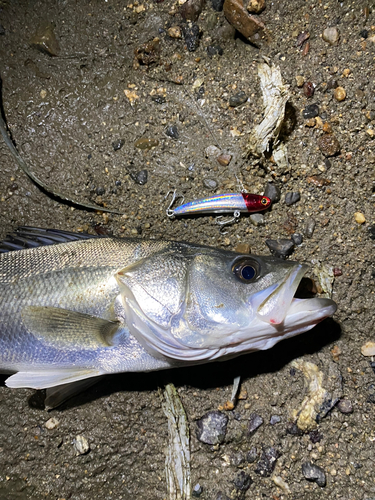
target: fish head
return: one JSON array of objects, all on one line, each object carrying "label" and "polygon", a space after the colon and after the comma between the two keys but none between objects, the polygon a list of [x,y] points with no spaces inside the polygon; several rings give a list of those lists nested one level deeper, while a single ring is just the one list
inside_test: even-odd
[{"label": "fish head", "polygon": [[124,313],[130,331],[151,354],[180,361],[197,362],[225,357],[232,357],[245,352],[268,349],[281,340],[309,330],[323,319],[334,314],[337,305],[331,300],[324,298],[296,299],[295,293],[302,278],[309,267],[305,265],[268,256],[245,255],[223,250],[177,243],[120,271],[117,276]]}]

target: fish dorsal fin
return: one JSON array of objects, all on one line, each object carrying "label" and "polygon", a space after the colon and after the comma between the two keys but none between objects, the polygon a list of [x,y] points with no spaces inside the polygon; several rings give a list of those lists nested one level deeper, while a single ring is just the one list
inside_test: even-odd
[{"label": "fish dorsal fin", "polygon": [[29,306],[22,309],[21,316],[25,327],[40,341],[58,349],[78,350],[103,348],[115,345],[114,338],[120,327],[120,323],[106,320],[86,314],[55,307],[33,306]]},{"label": "fish dorsal fin", "polygon": [[7,378],[5,382],[8,388],[25,388],[42,389],[49,388],[65,384],[69,384],[98,376],[103,374],[99,370],[91,369],[78,369],[74,367],[62,369],[50,367],[50,369],[30,371],[21,371]]},{"label": "fish dorsal fin", "polygon": [[0,253],[4,253],[12,251],[57,244],[103,237],[102,235],[92,235],[85,233],[78,233],[52,229],[45,229],[26,226],[18,227],[15,232],[8,234],[4,240],[0,242]]}]

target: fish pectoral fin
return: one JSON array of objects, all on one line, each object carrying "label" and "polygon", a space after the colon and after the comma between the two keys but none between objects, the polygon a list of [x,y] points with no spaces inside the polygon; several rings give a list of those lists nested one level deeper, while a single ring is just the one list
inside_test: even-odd
[{"label": "fish pectoral fin", "polygon": [[97,377],[86,379],[80,380],[72,383],[59,385],[54,387],[48,388],[46,389],[45,409],[49,410],[57,407],[69,399],[84,391],[104,378],[106,376],[95,376]]},{"label": "fish pectoral fin", "polygon": [[115,345],[114,338],[120,326],[120,322],[114,322],[96,317],[86,314],[55,307],[33,306],[27,306],[22,310],[21,315],[25,327],[40,341],[58,349],[78,350],[108,347]]},{"label": "fish pectoral fin", "polygon": [[99,376],[103,374],[99,370],[91,369],[86,369],[64,368],[64,369],[25,371],[18,372],[6,379],[5,383],[7,387],[14,388],[23,388],[44,389],[57,386],[64,384],[68,384],[90,378]]}]

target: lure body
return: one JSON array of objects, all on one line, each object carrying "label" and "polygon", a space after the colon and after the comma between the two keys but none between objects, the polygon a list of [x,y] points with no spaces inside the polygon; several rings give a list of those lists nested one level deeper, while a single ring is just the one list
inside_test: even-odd
[{"label": "lure body", "polygon": [[170,209],[168,215],[171,216],[183,216],[183,215],[211,213],[215,214],[232,212],[249,213],[261,211],[266,209],[271,205],[271,201],[268,197],[260,195],[247,193],[229,193],[211,196],[186,203],[179,206],[174,209]]}]

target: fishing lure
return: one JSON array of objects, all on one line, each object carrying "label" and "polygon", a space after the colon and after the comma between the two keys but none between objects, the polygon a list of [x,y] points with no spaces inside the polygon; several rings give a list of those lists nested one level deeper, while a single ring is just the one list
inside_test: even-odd
[{"label": "fishing lure", "polygon": [[262,211],[268,208],[271,204],[271,200],[266,196],[248,193],[233,193],[219,194],[196,200],[183,204],[173,209],[172,206],[178,197],[174,191],[171,203],[166,212],[168,217],[199,214],[217,214],[233,212],[234,219],[223,223],[217,222],[220,224],[226,224],[234,220],[238,219],[241,213],[250,213]]}]

